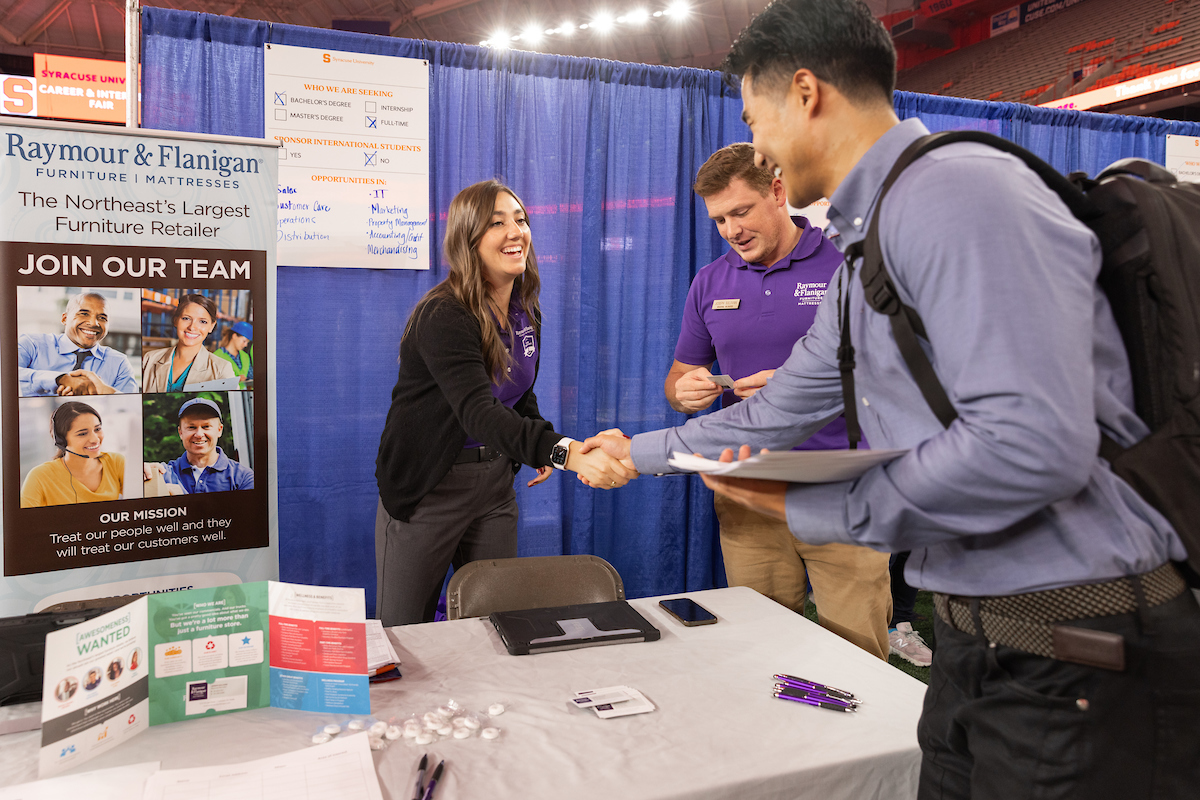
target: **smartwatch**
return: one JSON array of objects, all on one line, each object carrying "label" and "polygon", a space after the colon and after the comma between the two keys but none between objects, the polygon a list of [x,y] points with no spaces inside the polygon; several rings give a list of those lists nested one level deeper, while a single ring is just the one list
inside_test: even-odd
[{"label": "smartwatch", "polygon": [[563,437],[559,441],[552,449],[550,458],[551,464],[555,469],[564,470],[570,452],[569,445],[577,440],[568,437]]}]

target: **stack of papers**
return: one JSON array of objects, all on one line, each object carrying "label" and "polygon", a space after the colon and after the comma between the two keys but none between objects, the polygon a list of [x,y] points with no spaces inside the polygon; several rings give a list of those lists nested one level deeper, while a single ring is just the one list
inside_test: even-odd
[{"label": "stack of papers", "polygon": [[366,625],[367,661],[368,674],[373,679],[378,678],[382,680],[400,677],[397,668],[401,662],[379,619],[367,619]]},{"label": "stack of papers", "polygon": [[827,483],[851,480],[860,476],[871,468],[899,457],[908,451],[903,449],[888,450],[776,451],[758,454],[742,461],[722,462],[675,451],[668,462],[673,468],[683,471],[748,478],[801,483]]}]

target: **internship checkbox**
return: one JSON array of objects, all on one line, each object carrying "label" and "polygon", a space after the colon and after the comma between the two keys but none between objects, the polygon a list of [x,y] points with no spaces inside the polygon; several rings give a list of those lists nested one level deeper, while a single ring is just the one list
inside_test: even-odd
[{"label": "internship checkbox", "polygon": [[377,103],[374,101],[365,101],[365,111],[372,113],[376,112],[377,108]]}]

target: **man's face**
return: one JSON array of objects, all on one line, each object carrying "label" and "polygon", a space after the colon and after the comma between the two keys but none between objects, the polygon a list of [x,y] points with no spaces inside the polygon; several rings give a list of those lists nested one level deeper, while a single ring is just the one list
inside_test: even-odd
[{"label": "man's face", "polygon": [[107,331],[108,317],[106,311],[106,304],[98,298],[84,297],[74,309],[70,306],[62,316],[65,334],[79,348],[90,349],[103,339]]},{"label": "man's face", "polygon": [[774,263],[784,254],[776,252],[787,239],[788,229],[794,227],[787,213],[782,192],[777,181],[772,186],[772,191],[765,197],[740,178],[734,178],[728,187],[704,199],[709,216],[717,226],[721,235],[747,263]]},{"label": "man's face", "polygon": [[223,426],[220,420],[215,417],[184,416],[179,423],[179,434],[186,453],[196,458],[205,458],[214,452],[218,440],[223,430]]},{"label": "man's face", "polygon": [[747,76],[742,79],[743,119],[750,126],[757,159],[783,181],[788,202],[794,207],[802,208],[818,200],[823,196],[818,173],[820,147],[809,112],[809,106],[793,84],[765,84],[756,92],[753,77]]}]

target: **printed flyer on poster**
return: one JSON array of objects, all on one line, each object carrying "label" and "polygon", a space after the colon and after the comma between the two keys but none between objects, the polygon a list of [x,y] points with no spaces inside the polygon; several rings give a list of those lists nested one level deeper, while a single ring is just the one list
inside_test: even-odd
[{"label": "printed flyer on poster", "polygon": [[1175,175],[1179,181],[1196,183],[1200,181],[1200,137],[1170,134],[1166,135],[1165,167]]},{"label": "printed flyer on poster", "polygon": [[277,148],[262,140],[207,138],[68,123],[12,120],[0,126],[0,300],[4,310],[0,331],[0,448],[3,452],[0,614],[26,613],[58,601],[268,579],[278,575],[273,532],[272,444],[269,438]]},{"label": "printed flyer on poster", "polygon": [[47,635],[40,776],[54,775],[111,748],[151,726],[270,706],[327,713],[370,714],[364,590],[300,585],[269,581],[149,595],[93,620]]},{"label": "printed flyer on poster", "polygon": [[265,137],[280,141],[277,240],[279,264],[302,266],[429,269],[429,67],[424,60],[269,44],[264,48],[265,96]]}]

